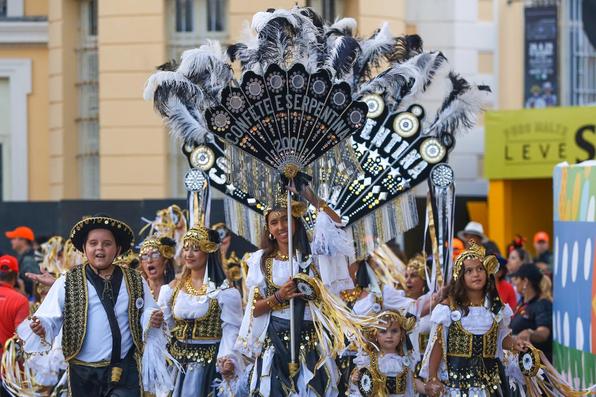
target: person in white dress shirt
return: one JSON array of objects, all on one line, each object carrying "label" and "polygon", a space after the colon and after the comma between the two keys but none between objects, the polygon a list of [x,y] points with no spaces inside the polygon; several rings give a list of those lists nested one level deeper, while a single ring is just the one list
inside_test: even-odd
[{"label": "person in white dress shirt", "polygon": [[[45,299],[29,323],[32,334],[21,331],[26,351],[36,353],[47,351],[62,328],[62,350],[68,365],[68,383],[70,396],[100,397],[113,396],[117,397],[142,396],[144,386],[150,390],[156,388],[153,383],[160,379],[154,371],[159,368],[142,354],[155,351],[149,342],[155,339],[149,329],[153,327],[158,335],[164,316],[157,306],[146,283],[137,271],[113,264],[117,256],[128,251],[134,242],[133,232],[125,223],[107,216],[99,215],[79,221],[71,231],[70,238],[74,246],[85,255],[85,263],[78,265],[56,280]],[[141,379],[142,367],[153,379]]]}]

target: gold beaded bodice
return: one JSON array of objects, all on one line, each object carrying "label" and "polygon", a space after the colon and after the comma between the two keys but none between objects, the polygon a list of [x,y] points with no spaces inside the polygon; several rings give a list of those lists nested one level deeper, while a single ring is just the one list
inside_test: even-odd
[{"label": "gold beaded bodice", "polygon": [[370,361],[371,371],[376,382],[380,382],[380,387],[384,387],[387,394],[398,394],[402,395],[406,393],[407,383],[407,379],[410,369],[404,365],[402,372],[401,372],[395,376],[389,376],[385,375],[380,371],[377,353],[373,353],[370,357]]},{"label": "gold beaded bodice", "polygon": [[496,394],[501,382],[497,358],[498,324],[496,320],[492,319],[492,324],[488,331],[482,335],[475,335],[465,329],[460,320],[451,322],[447,335],[447,363],[448,377],[447,386],[459,389],[464,392],[474,388],[482,388]]},{"label": "gold beaded bodice", "polygon": [[[186,340],[201,340],[220,339],[222,336],[222,330],[221,309],[216,298],[207,298],[209,301],[209,306],[207,311],[203,316],[193,319],[186,319],[174,318],[175,322],[175,326],[173,330],[173,337],[177,340],[181,341]],[[174,293],[171,306],[173,313],[175,302],[178,296],[179,289],[177,288]]]},{"label": "gold beaded bodice", "polygon": [[491,328],[483,335],[475,335],[466,330],[461,323],[461,321],[454,321],[449,328],[447,339],[447,356],[464,357],[469,358],[473,356],[481,356],[484,358],[495,358],[497,351],[498,325],[494,319]]}]

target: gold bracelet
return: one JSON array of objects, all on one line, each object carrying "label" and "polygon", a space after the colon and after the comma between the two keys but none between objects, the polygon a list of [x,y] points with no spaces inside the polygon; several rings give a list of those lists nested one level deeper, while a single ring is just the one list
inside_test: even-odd
[{"label": "gold bracelet", "polygon": [[271,300],[271,296],[265,299],[265,301],[269,307],[271,311],[273,311],[275,306],[275,302],[274,304]]}]

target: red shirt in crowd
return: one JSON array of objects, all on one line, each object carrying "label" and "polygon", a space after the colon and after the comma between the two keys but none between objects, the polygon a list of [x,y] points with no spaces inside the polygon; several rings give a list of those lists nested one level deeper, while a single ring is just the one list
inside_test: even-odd
[{"label": "red shirt in crowd", "polygon": [[15,334],[16,328],[22,321],[28,317],[29,313],[29,304],[27,298],[8,284],[0,281],[0,352],[2,352],[5,342]]},{"label": "red shirt in crowd", "polygon": [[504,279],[496,282],[496,287],[501,300],[505,304],[509,304],[512,311],[516,311],[517,302],[516,295],[513,286],[508,282]]}]

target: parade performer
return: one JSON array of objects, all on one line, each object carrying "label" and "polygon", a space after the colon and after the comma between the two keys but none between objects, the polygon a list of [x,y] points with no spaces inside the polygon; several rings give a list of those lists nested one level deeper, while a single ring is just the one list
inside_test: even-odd
[{"label": "parade performer", "polygon": [[100,215],[84,219],[75,225],[69,236],[75,248],[84,253],[87,262],[72,269],[56,280],[35,315],[27,324],[32,332],[27,332],[27,327],[20,327],[19,335],[24,341],[24,350],[30,354],[47,354],[49,348],[63,326],[62,349],[68,365],[68,384],[70,396],[139,396],[143,390],[153,392],[159,387],[168,388],[170,384],[167,369],[157,357],[168,356],[162,346],[165,340],[161,327],[163,316],[154,301],[148,286],[139,273],[128,268],[114,265],[114,261],[119,254],[129,250],[134,240],[132,230],[125,223],[107,216]]},{"label": "parade performer", "polygon": [[356,359],[357,367],[353,372],[351,378],[352,384],[349,395],[353,397],[369,396],[390,397],[413,396],[416,389],[423,389],[421,381],[415,387],[414,370],[415,362],[408,334],[414,329],[416,318],[412,315],[406,315],[399,311],[393,310],[385,310],[379,316],[383,325],[373,333],[373,346],[366,348],[365,353],[361,353]]},{"label": "parade performer", "polygon": [[[241,357],[233,352],[233,347],[237,337],[242,317],[242,310],[240,293],[228,283],[221,267],[219,248],[219,237],[216,231],[207,229],[199,225],[194,225],[182,238],[182,260],[184,265],[181,277],[162,287],[158,302],[163,311],[165,320],[172,332],[172,337],[168,346],[169,352],[183,367],[176,370],[174,390],[172,396],[177,397],[205,396],[218,395],[214,390],[219,384],[221,389],[233,395],[235,388],[234,384],[243,369],[243,363]],[[224,381],[220,379],[223,375]]]},{"label": "parade performer", "polygon": [[[354,284],[354,288],[341,291],[340,296],[349,309],[353,309],[357,302],[367,298],[376,301],[375,297],[380,296],[380,287],[375,273],[369,265],[370,256],[365,259],[359,260],[351,263],[348,269],[351,278]],[[351,381],[350,377],[355,367],[354,360],[358,352],[359,347],[351,343],[348,347],[338,358],[337,362],[340,373],[340,380],[338,386],[339,396],[348,396]],[[367,312],[367,310],[362,311]]]},{"label": "parade performer", "polygon": [[182,238],[188,229],[187,220],[185,214],[185,210],[183,210],[177,205],[173,204],[166,208],[161,209],[156,212],[156,216],[153,220],[142,217],[142,220],[147,224],[140,230],[140,234],[143,234],[147,229],[148,231],[147,237],[152,236],[167,237],[173,240],[176,244],[176,250],[173,263],[176,266],[180,259],[182,248]]},{"label": "parade performer", "polygon": [[508,305],[503,305],[496,289],[494,275],[498,269],[498,260],[492,255],[485,255],[485,248],[470,241],[469,249],[463,251],[454,264],[448,298],[433,309],[431,316],[431,336],[422,362],[421,376],[427,379],[425,393],[430,396],[468,395],[481,397],[500,396],[508,392],[509,384],[505,378],[501,362],[504,349],[519,352],[528,349],[527,343],[510,335],[509,326],[512,312]]},{"label": "parade performer", "polygon": [[406,281],[406,297],[413,300],[412,307],[408,310],[417,317],[416,327],[412,332],[412,338],[414,349],[417,355],[421,356],[426,349],[431,328],[430,320],[431,304],[433,293],[428,287],[427,278],[427,261],[424,254],[417,254],[407,262],[405,277]]},{"label": "parade performer", "polygon": [[170,238],[166,237],[160,237],[154,235],[145,239],[140,247],[140,260],[142,274],[146,280],[154,298],[158,298],[161,287],[168,284],[175,279],[174,257],[176,253],[176,242]]},{"label": "parade performer", "polygon": [[[290,317],[289,300],[302,297],[292,278],[293,273],[289,263],[289,226],[287,221],[288,201],[279,200],[276,206],[265,213],[266,229],[263,235],[262,249],[252,254],[247,261],[249,267],[247,279],[248,302],[236,348],[249,358],[256,359],[249,382],[250,394],[266,396],[287,396],[293,393],[302,396],[337,396],[338,375],[334,360],[322,354],[321,346],[324,342],[313,321],[314,313],[321,313],[312,302],[307,303],[301,299],[295,299],[294,316],[301,325],[295,341],[299,355],[298,369],[288,365],[290,354]],[[321,263],[324,255],[315,255],[320,265],[314,264],[312,252],[327,252],[327,258],[349,255],[350,241],[337,226],[338,216],[309,189],[305,188],[303,195],[315,207],[320,209],[314,231],[315,239],[311,250],[301,217],[306,209],[303,202],[291,201],[293,246],[299,254],[300,273],[315,276],[319,274],[324,284],[339,291],[353,287],[345,264],[344,275],[330,273]],[[343,343],[342,330],[325,329],[333,334]],[[322,248],[317,236],[326,239],[326,248]]]}]

